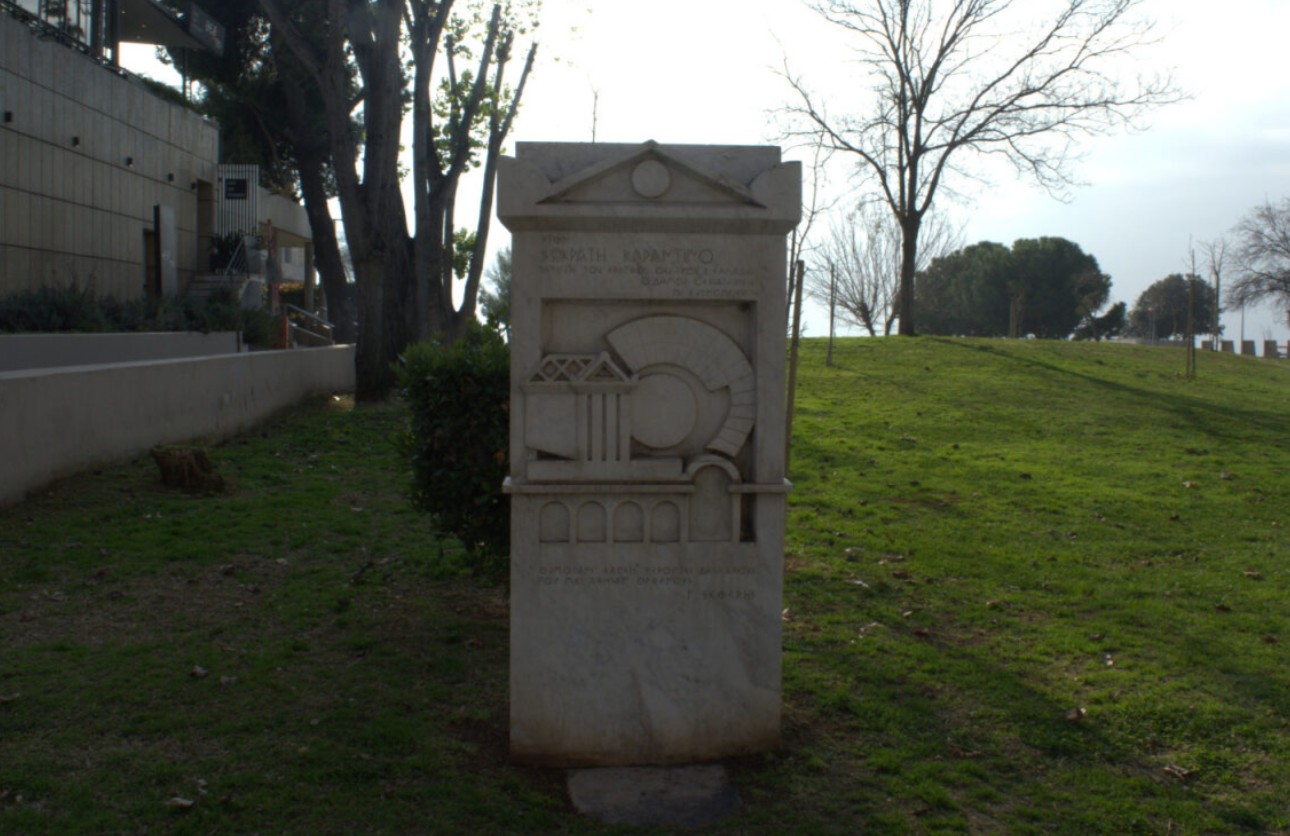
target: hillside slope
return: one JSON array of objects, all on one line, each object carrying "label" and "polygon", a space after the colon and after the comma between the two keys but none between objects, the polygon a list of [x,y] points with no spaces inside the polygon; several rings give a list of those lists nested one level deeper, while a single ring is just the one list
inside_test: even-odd
[{"label": "hillside slope", "polygon": [[1183,379],[1184,356],[1178,349],[1103,344],[920,338],[840,341],[827,368],[823,339],[804,342],[794,435],[785,622],[790,739],[827,776],[820,802],[840,815],[900,827],[1197,830],[1290,828],[1283,792],[1290,783],[1290,630],[1286,527],[1290,525],[1290,363],[1201,353],[1197,379]]}]

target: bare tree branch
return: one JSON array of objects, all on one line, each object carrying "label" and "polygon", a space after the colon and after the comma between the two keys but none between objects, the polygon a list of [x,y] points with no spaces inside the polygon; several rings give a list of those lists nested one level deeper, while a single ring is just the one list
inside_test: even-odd
[{"label": "bare tree branch", "polygon": [[[491,224],[492,208],[492,198],[496,180],[495,174],[503,143],[509,133],[520,104],[526,84],[535,60],[538,46],[536,42],[530,45],[519,81],[508,106],[502,101],[504,60],[503,54],[499,53],[498,65],[493,87],[496,97],[490,118],[488,146],[484,167],[484,193],[481,199],[475,246],[466,280],[463,307],[463,312],[474,313],[474,305],[483,273],[488,230]],[[508,35],[503,53],[508,56],[514,40]]]},{"label": "bare tree branch", "polygon": [[1121,60],[1152,40],[1151,27],[1129,19],[1142,0],[1062,0],[1057,14],[1027,33],[1009,30],[1004,21],[1022,14],[1024,5],[1016,0],[818,0],[812,8],[852,35],[867,87],[876,94],[868,114],[837,114],[785,65],[783,74],[799,100],[787,109],[797,122],[787,136],[812,137],[829,149],[852,155],[873,181],[899,225],[902,239],[899,315],[901,334],[914,334],[913,290],[921,225],[948,177],[962,173],[956,164],[971,155],[999,156],[1049,191],[1061,196],[1072,184],[1077,139],[1130,123],[1142,111],[1181,99],[1170,79],[1124,81],[1115,75]]},{"label": "bare tree branch", "polygon": [[[900,229],[890,211],[879,203],[867,202],[843,219],[835,219],[830,226],[829,237],[813,256],[814,265],[805,292],[815,301],[827,304],[832,294],[845,322],[863,328],[870,336],[889,335],[896,321],[902,248]],[[924,221],[918,266],[920,272],[935,258],[950,254],[962,246],[961,231],[938,214],[931,214]]]},{"label": "bare tree branch", "polygon": [[1229,255],[1230,243],[1228,237],[1222,236],[1214,240],[1201,242],[1201,248],[1205,255],[1209,274],[1214,286],[1214,308],[1212,314],[1213,323],[1212,344],[1213,350],[1218,351],[1220,347],[1221,328],[1220,315],[1220,301],[1222,297],[1222,275]]},{"label": "bare tree branch", "polygon": [[1227,300],[1233,307],[1269,301],[1276,302],[1290,309],[1290,198],[1285,198],[1278,204],[1273,204],[1270,200],[1252,210],[1235,228],[1236,241],[1234,254],[1238,275],[1227,290]]}]

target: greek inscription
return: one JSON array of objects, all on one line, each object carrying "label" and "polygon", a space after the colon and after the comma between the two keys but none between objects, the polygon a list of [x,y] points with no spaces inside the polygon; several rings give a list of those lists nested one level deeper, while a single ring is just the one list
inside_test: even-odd
[{"label": "greek inscription", "polygon": [[750,601],[755,599],[755,590],[742,588],[691,591],[702,580],[735,580],[756,575],[758,570],[752,567],[710,565],[702,566],[658,566],[641,563],[598,567],[549,565],[537,566],[537,581],[540,586],[578,587],[582,588],[631,585],[640,588],[673,589],[685,589],[687,598],[712,601]]},{"label": "greek inscription", "polygon": [[563,235],[544,235],[541,241],[536,267],[538,274],[549,277],[583,277],[598,280],[622,279],[658,295],[679,298],[741,298],[757,294],[759,286],[759,270],[752,266],[735,266],[722,263],[723,257],[710,247],[625,247],[577,246],[575,238]]},{"label": "greek inscription", "polygon": [[711,249],[703,248],[625,248],[622,252],[624,261],[630,263],[638,263],[684,265],[696,264],[707,265],[712,264],[715,256]]},{"label": "greek inscription", "polygon": [[540,264],[600,264],[608,261],[608,253],[606,249],[597,247],[548,247],[540,250],[539,258]]},{"label": "greek inscription", "polygon": [[730,601],[750,601],[755,600],[755,591],[747,589],[734,589],[730,590],[707,590],[702,593],[703,600]]}]

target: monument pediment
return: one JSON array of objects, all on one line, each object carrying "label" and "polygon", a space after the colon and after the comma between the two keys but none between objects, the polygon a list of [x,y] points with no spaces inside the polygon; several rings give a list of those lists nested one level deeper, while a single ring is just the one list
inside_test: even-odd
[{"label": "monument pediment", "polygon": [[542,204],[575,204],[638,203],[732,205],[765,208],[748,187],[720,174],[691,163],[669,152],[651,140],[621,158],[603,161],[551,183],[547,194],[537,201]]},{"label": "monument pediment", "polygon": [[512,229],[626,229],[674,232],[702,230],[716,232],[735,230],[781,234],[795,226],[800,213],[800,163],[781,163],[777,149],[737,146],[664,145],[651,140],[640,144],[594,144],[581,146],[576,156],[564,152],[569,146],[558,143],[519,143],[519,155],[499,160],[498,217]]}]

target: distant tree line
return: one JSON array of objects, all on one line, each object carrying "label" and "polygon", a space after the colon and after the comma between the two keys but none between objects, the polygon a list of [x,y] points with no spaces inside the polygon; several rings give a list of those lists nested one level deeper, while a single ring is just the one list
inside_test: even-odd
[{"label": "distant tree line", "polygon": [[[1220,301],[1230,309],[1253,304],[1268,303],[1281,306],[1290,324],[1290,198],[1283,198],[1279,204],[1268,201],[1246,213],[1230,234],[1201,245],[1207,279],[1196,273],[1170,275],[1154,283],[1139,295],[1126,324],[1126,333],[1145,338],[1164,339],[1182,337],[1187,331],[1189,308],[1192,334],[1214,334],[1216,340],[1220,332]],[[1226,269],[1235,275],[1224,290],[1221,282]]]},{"label": "distant tree line", "polygon": [[[1290,200],[1275,204],[1269,202],[1252,210],[1234,229],[1234,240],[1223,238],[1201,244],[1204,264],[1192,272],[1169,274],[1144,289],[1130,309],[1123,301],[1110,305],[1111,277],[1102,272],[1095,257],[1064,237],[1016,240],[1011,247],[988,240],[960,248],[958,232],[940,217],[931,218],[925,227],[916,287],[921,333],[937,335],[1101,339],[1122,335],[1148,339],[1178,339],[1187,335],[1220,334],[1220,300],[1229,307],[1270,302],[1290,310]],[[900,230],[889,216],[864,205],[830,230],[827,240],[816,247],[808,293],[838,318],[875,336],[891,334],[899,318]],[[1222,278],[1226,267],[1236,275],[1223,293]]]},{"label": "distant tree line", "polygon": [[1187,334],[1189,305],[1192,319],[1191,333],[1195,335],[1214,332],[1217,292],[1209,282],[1197,275],[1172,274],[1154,283],[1140,294],[1129,316],[1127,333],[1138,337],[1156,339],[1182,338]]},{"label": "distant tree line", "polygon": [[1097,316],[1109,300],[1111,278],[1102,272],[1096,259],[1071,241],[1058,237],[1016,240],[1011,248],[992,242],[981,242],[932,261],[916,283],[922,333],[1004,337],[1066,338],[1073,335],[1085,338],[1106,337],[1119,331],[1123,323],[1123,306],[1115,306],[1105,316]]}]

